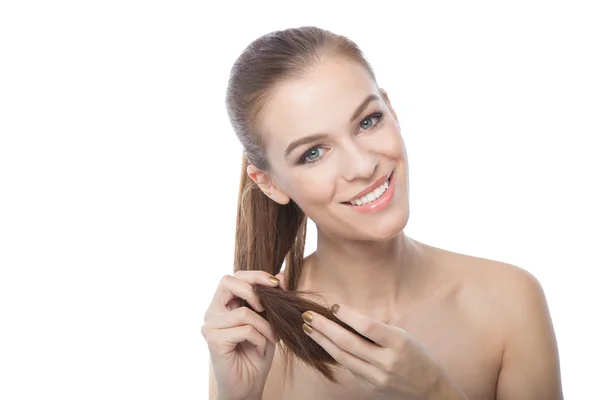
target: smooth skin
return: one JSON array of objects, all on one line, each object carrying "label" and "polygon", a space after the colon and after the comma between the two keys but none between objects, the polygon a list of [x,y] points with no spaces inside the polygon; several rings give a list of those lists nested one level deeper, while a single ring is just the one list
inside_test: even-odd
[{"label": "smooth skin", "polygon": [[[409,219],[409,175],[408,158],[397,115],[388,96],[359,64],[331,57],[300,78],[281,84],[272,94],[261,119],[271,171],[262,171],[250,164],[247,173],[267,196],[281,205],[293,200],[317,226],[317,250],[305,259],[298,289],[320,291],[328,305],[338,304],[341,317],[358,332],[374,325],[383,360],[373,357],[369,343],[340,330],[331,322],[314,315],[310,336],[344,366],[340,376],[341,385],[334,385],[314,371],[300,365],[294,368],[294,382],[284,381],[282,360],[258,314],[245,311],[243,316],[225,319],[225,312],[243,312],[228,309],[220,299],[206,320],[211,356],[211,397],[218,395],[219,400],[260,399],[381,399],[443,399],[554,400],[562,397],[556,340],[542,287],[532,275],[513,265],[452,252],[418,242],[403,233]],[[344,202],[392,171],[397,179],[393,199],[385,209],[368,215],[356,212]],[[263,278],[246,276],[243,287],[228,278],[221,282],[215,296],[227,300],[248,297],[249,285],[266,284]],[[241,333],[224,338],[214,332],[248,325]],[[313,137],[288,153],[289,145],[308,136]],[[266,357],[258,354],[266,348]]]},{"label": "smooth skin", "polygon": [[[232,276],[227,275],[223,277],[204,316],[204,324],[201,331],[209,347],[211,362],[210,398],[214,399],[217,389],[221,399],[238,399],[261,398],[263,388],[273,360],[277,338],[267,321],[250,308],[242,305],[242,300],[246,300],[251,307],[259,312],[264,310],[257,296],[252,289],[252,285],[263,285],[273,287],[279,285],[269,280],[271,276],[263,271],[238,271]],[[283,280],[283,274],[278,276]]]},{"label": "smooth skin", "polygon": [[358,332],[375,343],[370,343],[315,312],[308,311],[303,314],[303,318],[306,322],[303,328],[305,332],[328,352],[337,361],[351,372],[366,392],[378,399],[423,399],[427,398],[466,399],[466,395],[445,376],[442,369],[432,368],[437,362],[424,345],[411,338],[405,330],[382,322],[361,313],[346,305],[335,304],[331,309],[340,320],[351,326]]},{"label": "smooth skin", "polygon": [[[498,366],[499,374],[496,384],[487,397],[474,394],[469,398],[456,384],[457,380],[448,377],[444,369],[437,370],[429,368],[438,362],[424,344],[415,339],[404,329],[383,323],[344,304],[333,306],[337,317],[374,342],[373,344],[346,330],[335,323],[313,311],[307,311],[306,324],[310,326],[305,332],[325,349],[335,359],[347,368],[366,391],[380,399],[410,399],[441,398],[445,399],[486,398],[513,399],[556,399],[562,397],[560,385],[557,350],[547,307],[541,287],[534,277],[522,270],[508,266],[497,265],[495,272],[506,276],[501,278],[514,285],[510,292],[513,296],[512,303],[497,308],[496,317],[500,317],[501,324],[490,321],[490,325],[502,329],[507,341]],[[465,384],[466,388],[479,386],[481,391],[481,382],[472,381]],[[450,346],[442,342],[436,345],[448,351]],[[487,321],[482,314],[480,321]]]}]

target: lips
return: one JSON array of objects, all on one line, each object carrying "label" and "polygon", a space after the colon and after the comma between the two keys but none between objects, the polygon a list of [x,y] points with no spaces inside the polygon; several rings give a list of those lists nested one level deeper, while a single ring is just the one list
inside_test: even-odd
[{"label": "lips", "polygon": [[343,202],[343,204],[350,204],[350,200],[351,201],[358,199],[367,194],[371,192],[381,185],[389,179],[390,179],[393,173],[393,170],[392,172],[380,178],[371,185],[353,197],[347,201]]}]

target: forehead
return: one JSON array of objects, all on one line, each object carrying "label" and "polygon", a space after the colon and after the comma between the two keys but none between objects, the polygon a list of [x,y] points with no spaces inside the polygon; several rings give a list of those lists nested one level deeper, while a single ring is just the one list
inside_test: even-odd
[{"label": "forehead", "polygon": [[376,84],[364,67],[356,62],[333,59],[320,64],[298,79],[287,81],[276,88],[264,110],[263,118],[264,130],[270,147],[278,147],[283,146],[295,139],[315,133],[332,133],[349,123],[349,119],[356,108],[369,93],[379,95]]}]

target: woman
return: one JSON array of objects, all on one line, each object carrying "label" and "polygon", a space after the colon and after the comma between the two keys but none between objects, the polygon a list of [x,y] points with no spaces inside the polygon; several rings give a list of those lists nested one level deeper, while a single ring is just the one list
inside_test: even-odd
[{"label": "woman", "polygon": [[[221,400],[256,399],[450,399],[549,400],[562,398],[557,345],[544,294],[537,280],[522,269],[505,263],[456,253],[423,244],[403,234],[409,215],[408,160],[397,117],[386,91],[378,86],[374,72],[356,45],[346,38],[312,26],[270,33],[252,42],[238,59],[231,72],[227,95],[228,116],[245,150],[236,233],[235,275],[222,278],[206,314],[202,332],[207,341],[211,357],[210,398]],[[254,287],[280,285],[286,290],[309,290],[321,293],[339,318],[371,342],[311,310],[303,314],[305,333],[345,368],[339,374],[340,385],[332,383],[307,366],[295,365],[291,382],[284,379],[282,359],[272,327],[257,313],[263,310]],[[306,216],[314,222],[318,230],[317,251],[303,259]],[[287,254],[285,273],[280,270]]]}]

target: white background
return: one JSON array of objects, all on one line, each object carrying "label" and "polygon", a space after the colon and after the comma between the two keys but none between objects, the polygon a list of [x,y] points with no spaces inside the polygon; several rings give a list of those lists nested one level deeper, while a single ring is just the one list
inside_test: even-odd
[{"label": "white background", "polygon": [[[599,15],[587,1],[324,2],[275,2],[121,1],[4,1],[0,12],[0,399],[206,399],[208,354],[200,329],[204,312],[220,277],[232,271],[234,229],[241,150],[225,115],[224,98],[229,69],[243,48],[258,36],[277,29],[313,24],[348,36],[363,49],[398,113],[410,160],[411,216],[405,233],[418,240],[442,248],[515,264],[532,272],[545,288],[559,342],[565,398],[589,399],[597,395],[599,345],[597,272],[599,235],[598,148],[600,98]],[[306,252],[314,251],[315,235],[311,226]]]}]

